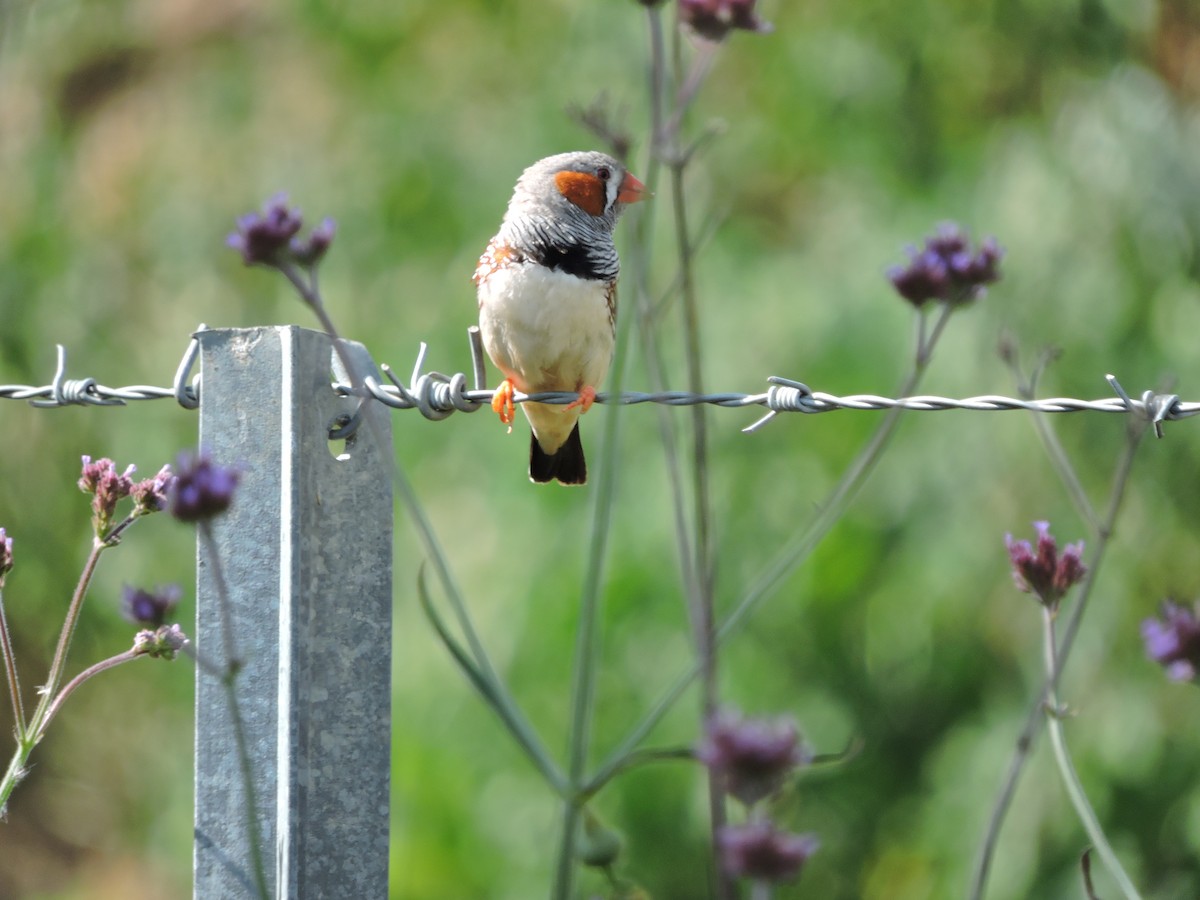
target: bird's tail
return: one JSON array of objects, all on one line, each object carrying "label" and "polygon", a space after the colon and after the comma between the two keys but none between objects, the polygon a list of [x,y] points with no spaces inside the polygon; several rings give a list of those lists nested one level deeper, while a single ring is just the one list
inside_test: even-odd
[{"label": "bird's tail", "polygon": [[529,470],[529,478],[536,483],[546,483],[556,480],[565,485],[581,485],[586,483],[587,475],[586,463],[577,421],[568,438],[556,452],[549,454],[542,449],[536,436],[531,433],[531,444]]}]

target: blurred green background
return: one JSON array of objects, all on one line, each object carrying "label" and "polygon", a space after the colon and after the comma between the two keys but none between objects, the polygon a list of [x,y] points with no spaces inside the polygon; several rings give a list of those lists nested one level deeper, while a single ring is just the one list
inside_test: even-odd
[{"label": "blurred green background", "polygon": [[[468,370],[464,328],[476,318],[470,274],[523,166],[547,154],[596,144],[563,110],[606,96],[636,138],[634,173],[646,167],[646,13],[631,0],[264,2],[241,0],[0,1],[0,383],[46,384],[58,342],[68,347],[71,374],[111,384],[168,384],[193,328],[312,322],[278,277],[246,268],[222,243],[236,216],[285,189],[313,222],[331,214],[340,228],[322,283],[339,327],[404,374],[424,339],[431,369]],[[696,260],[708,387],[757,392],[776,373],[833,393],[892,392],[909,362],[912,312],[892,294],[882,273],[939,221],[953,219],[1005,246],[1004,281],[952,322],[922,390],[954,396],[1014,391],[994,348],[1007,329],[1029,359],[1048,344],[1064,350],[1042,384],[1042,396],[1106,397],[1109,371],[1133,394],[1177,380],[1183,399],[1196,399],[1200,323],[1200,7],[1189,0],[762,1],[776,33],[731,38],[687,123],[691,133],[718,119],[725,128],[688,172],[692,219],[722,218]],[[814,556],[760,610],[722,655],[721,696],[750,713],[793,715],[821,753],[863,741],[857,758],[805,778],[782,818],[794,830],[819,832],[824,846],[786,898],[963,897],[994,795],[1040,672],[1039,611],[1011,582],[1002,538],[1048,518],[1061,542],[1089,536],[1023,413],[911,414],[863,494]],[[1136,629],[1163,597],[1200,595],[1197,426],[1188,420],[1143,447],[1106,564],[1062,688],[1075,762],[1118,852],[1147,897],[1200,897],[1200,694],[1146,662]],[[0,898],[176,898],[190,895],[192,683],[189,664],[143,661],[86,685],[55,724],[0,828]],[[551,795],[450,661],[416,606],[415,572],[422,555],[403,516],[397,525],[392,897],[522,899],[545,895],[558,811]],[[566,748],[568,673],[592,506],[590,490],[536,489],[525,480],[525,423],[510,437],[489,413],[429,423],[412,411],[394,415],[398,459],[418,486],[500,667],[551,749]],[[17,565],[4,594],[28,694],[44,675],[66,602],[89,542],[87,499],[74,488],[80,454],[107,455],[149,474],[195,441],[196,415],[166,401],[113,409],[38,410],[0,403],[0,522],[16,540]],[[691,657],[655,409],[625,409],[597,709],[597,758],[620,739]],[[727,610],[788,535],[803,527],[880,418],[875,412],[781,417],[753,437],[739,433],[755,412],[711,412],[719,606]],[[705,797],[695,768],[665,763],[619,778],[595,807],[627,840],[622,872],[660,899],[704,896]],[[988,897],[1080,897],[1077,859],[1086,842],[1041,741],[1004,830]],[[165,518],[143,522],[103,562],[72,653],[75,668],[126,648],[132,630],[117,617],[121,584],[193,583],[193,536]],[[1125,429],[1121,417],[1089,413],[1052,421],[1096,506],[1103,507]],[[691,693],[652,735],[654,746],[692,743],[699,731]],[[673,276],[666,183],[658,187],[656,289]],[[663,336],[674,387],[685,386],[674,311]],[[585,419],[584,442],[597,455],[607,411]],[[627,387],[647,385],[635,344]]]}]

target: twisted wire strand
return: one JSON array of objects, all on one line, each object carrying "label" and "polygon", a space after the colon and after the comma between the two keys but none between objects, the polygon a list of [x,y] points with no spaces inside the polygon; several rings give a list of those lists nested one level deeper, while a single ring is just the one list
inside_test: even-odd
[{"label": "twisted wire strand", "polygon": [[[1145,390],[1136,400],[1127,394],[1113,375],[1105,376],[1115,396],[1091,400],[1062,397],[1025,400],[999,395],[984,395],[962,398],[927,395],[892,398],[873,394],[837,395],[811,390],[801,382],[774,376],[768,377],[768,390],[757,393],[730,392],[697,394],[685,391],[598,393],[594,402],[629,405],[656,403],[674,406],[705,404],[729,408],[762,407],[767,413],[743,431],[756,431],[781,412],[816,414],[842,410],[866,411],[898,408],[924,412],[958,410],[993,412],[1019,410],[1045,413],[1096,412],[1139,415],[1152,422],[1160,436],[1162,423],[1200,414],[1200,402],[1184,402],[1176,395]],[[371,375],[356,389],[346,380],[334,382],[331,389],[344,396],[371,397],[394,409],[418,409],[427,420],[442,420],[457,411],[470,413],[489,405],[495,392],[485,386],[482,344],[476,327],[468,328],[473,364],[474,387],[469,389],[466,373],[422,372],[427,346],[422,342],[407,386],[386,365],[379,366],[388,384]],[[200,376],[190,377],[199,351],[199,341],[194,335],[180,362],[172,386],[133,385],[110,388],[93,378],[73,379],[66,378],[66,351],[58,344],[56,374],[49,385],[0,385],[0,399],[25,400],[35,407],[50,408],[77,405],[112,406],[134,401],[174,398],[183,408],[198,409],[201,391]],[[514,392],[514,402],[571,403],[580,398],[576,392],[549,392],[530,394]],[[337,434],[346,437],[354,426],[343,423]]]}]

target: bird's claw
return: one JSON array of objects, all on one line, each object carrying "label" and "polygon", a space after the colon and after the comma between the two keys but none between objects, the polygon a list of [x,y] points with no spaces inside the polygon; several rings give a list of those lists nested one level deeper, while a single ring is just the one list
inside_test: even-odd
[{"label": "bird's claw", "polygon": [[515,412],[515,407],[513,398],[514,386],[511,379],[505,379],[494,392],[491,404],[492,408],[498,415],[502,423],[508,426],[508,432],[511,433]]},{"label": "bird's claw", "polygon": [[569,410],[577,407],[581,407],[581,412],[585,413],[590,409],[594,402],[597,394],[595,388],[589,385],[585,385],[578,390],[579,395],[578,399],[568,404],[565,409]]}]

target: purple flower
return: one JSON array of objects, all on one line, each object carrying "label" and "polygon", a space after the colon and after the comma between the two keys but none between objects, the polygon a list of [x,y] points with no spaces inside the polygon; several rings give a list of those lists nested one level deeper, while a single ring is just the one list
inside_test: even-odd
[{"label": "purple flower", "polygon": [[134,637],[133,652],[137,655],[147,655],[152,657],[173,660],[179,651],[187,644],[189,640],[178,624],[160,626],[153,630],[146,629],[138,632]]},{"label": "purple flower", "polygon": [[107,538],[113,526],[117,504],[132,493],[133,486],[132,475],[136,470],[134,465],[129,465],[123,474],[117,474],[115,463],[106,457],[94,462],[85,454],[82,458],[82,470],[78,485],[83,492],[93,494],[92,508],[93,512],[93,529],[96,536],[102,540]]},{"label": "purple flower", "polygon": [[310,234],[307,239],[292,238],[289,247],[292,256],[301,266],[310,267],[318,263],[324,256],[332,244],[336,229],[336,224],[332,218],[326,217]]},{"label": "purple flower", "polygon": [[963,305],[985,294],[985,286],[999,280],[998,264],[1004,253],[994,238],[986,238],[973,253],[965,232],[955,223],[941,225],[936,234],[926,239],[923,249],[909,248],[910,259],[908,265],[892,267],[887,274],[897,292],[915,306],[919,307],[931,300],[937,300],[953,305]]},{"label": "purple flower", "polygon": [[289,263],[295,263],[306,268],[312,268],[322,259],[332,243],[335,231],[335,222],[327,217],[304,239],[297,237],[304,223],[299,210],[288,206],[286,193],[273,196],[265,203],[261,212],[251,213],[238,218],[236,230],[227,236],[226,244],[240,253],[246,265],[263,265],[279,267]]},{"label": "purple flower", "polygon": [[180,457],[177,474],[169,496],[171,515],[183,522],[194,522],[211,518],[225,511],[231,503],[240,476],[236,469],[215,464],[206,454]]},{"label": "purple flower", "polygon": [[1200,602],[1190,608],[1168,600],[1162,604],[1162,619],[1149,618],[1142,622],[1141,632],[1148,656],[1165,668],[1169,679],[1176,681],[1195,681],[1200,670]]},{"label": "purple flower", "polygon": [[797,876],[806,862],[819,849],[819,840],[813,834],[793,834],[776,830],[770,822],[758,821],[739,826],[723,827],[717,836],[722,868],[730,875],[770,882],[791,880]]},{"label": "purple flower", "polygon": [[0,526],[0,586],[3,586],[5,576],[13,569],[13,539],[6,534],[6,529]]},{"label": "purple flower", "polygon": [[246,265],[262,264],[273,265],[280,261],[281,255],[289,246],[290,241],[302,227],[302,219],[298,210],[289,208],[286,194],[281,193],[272,197],[264,204],[262,212],[246,214],[237,220],[237,230],[229,235],[226,240],[227,245],[240,252]]},{"label": "purple flower", "polygon": [[160,511],[166,508],[168,494],[174,482],[175,478],[169,465],[164,465],[154,477],[137,482],[132,485],[130,494],[134,501],[136,516]]},{"label": "purple flower", "polygon": [[795,768],[810,761],[810,756],[801,745],[796,726],[789,721],[744,720],[734,712],[722,710],[709,721],[706,734],[696,751],[696,758],[721,776],[726,791],[748,806],[778,791]]},{"label": "purple flower", "polygon": [[745,30],[762,34],[770,33],[774,29],[770,23],[758,17],[755,7],[758,0],[678,0],[679,19],[700,37],[712,41],[721,41],[732,30]]},{"label": "purple flower", "polygon": [[156,628],[164,624],[168,616],[178,604],[182,592],[178,585],[159,586],[153,592],[127,586],[123,589],[122,613],[125,618],[133,623]]},{"label": "purple flower", "polygon": [[1014,581],[1019,590],[1035,594],[1043,605],[1051,609],[1056,609],[1060,600],[1072,586],[1083,578],[1087,571],[1082,562],[1084,546],[1082,541],[1067,546],[1059,556],[1055,539],[1049,532],[1049,522],[1040,521],[1034,523],[1038,536],[1036,550],[1027,540],[1015,541],[1009,533],[1005,539],[1012,566]]}]

